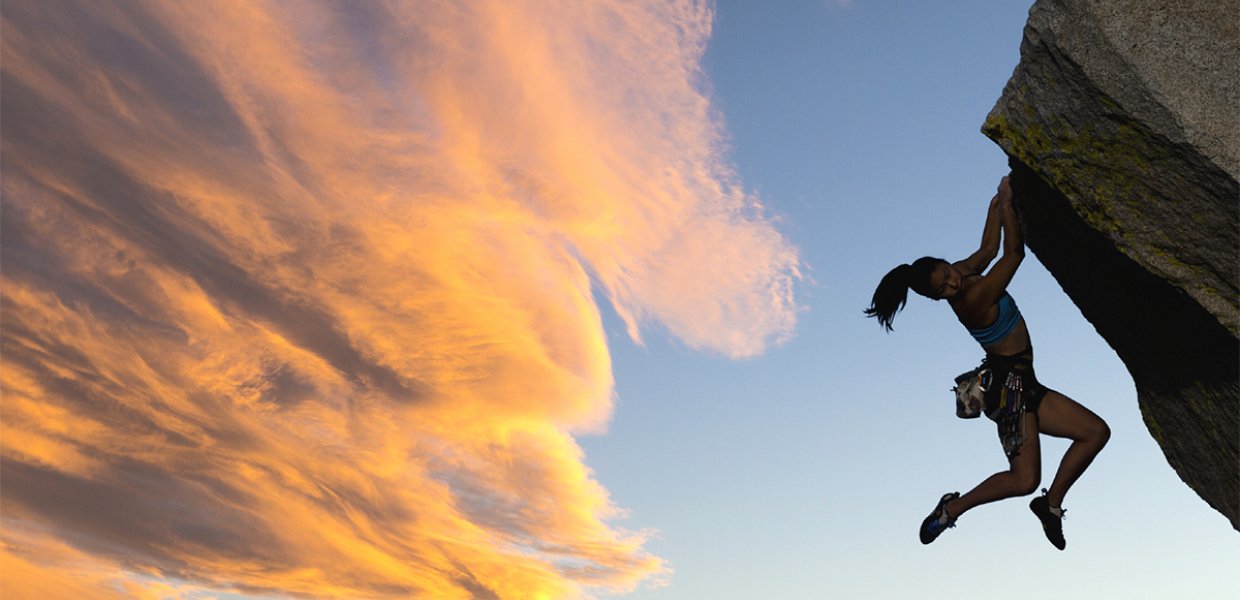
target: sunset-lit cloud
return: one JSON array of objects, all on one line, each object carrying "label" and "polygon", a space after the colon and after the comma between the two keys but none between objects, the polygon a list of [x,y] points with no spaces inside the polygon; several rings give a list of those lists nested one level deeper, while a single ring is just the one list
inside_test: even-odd
[{"label": "sunset-lit cloud", "polygon": [[574,435],[602,432],[612,411],[613,381],[599,301],[608,302],[636,342],[652,325],[694,348],[736,358],[755,355],[792,335],[799,259],[755,198],[745,192],[725,160],[724,134],[699,67],[712,24],[709,5],[699,2],[244,2],[4,2],[2,16],[2,369],[2,578],[5,599],[70,589],[68,597],[196,597],[210,588],[258,596],[496,598],[559,598],[661,581],[669,566],[644,550],[648,524],[629,524],[587,466]]}]

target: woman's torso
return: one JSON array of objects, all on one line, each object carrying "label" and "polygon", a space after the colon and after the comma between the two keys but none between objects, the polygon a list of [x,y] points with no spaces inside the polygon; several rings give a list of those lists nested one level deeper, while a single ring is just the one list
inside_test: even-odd
[{"label": "woman's torso", "polygon": [[[967,297],[963,300],[950,303],[959,321],[972,332],[984,330],[994,325],[1001,318],[999,302],[992,302],[987,305],[978,305],[968,302]],[[1007,356],[1019,354],[1031,348],[1030,337],[1023,316],[1018,315],[1015,324],[1006,334],[996,341],[984,343],[982,347],[987,353]],[[979,274],[966,275],[966,282],[974,281],[981,276]],[[960,292],[962,296],[967,295],[968,286]],[[1009,310],[1017,310],[1013,304]]]}]

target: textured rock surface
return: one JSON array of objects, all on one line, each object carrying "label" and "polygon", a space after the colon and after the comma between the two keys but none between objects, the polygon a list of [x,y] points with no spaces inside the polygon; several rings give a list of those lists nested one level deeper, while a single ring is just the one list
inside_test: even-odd
[{"label": "textured rock surface", "polygon": [[1031,9],[1021,49],[1021,61],[982,129],[1008,153],[1028,245],[1125,363],[1136,384],[1141,413],[1172,467],[1190,487],[1240,529],[1240,217],[1240,20],[1234,0],[1139,1],[1039,0]]}]

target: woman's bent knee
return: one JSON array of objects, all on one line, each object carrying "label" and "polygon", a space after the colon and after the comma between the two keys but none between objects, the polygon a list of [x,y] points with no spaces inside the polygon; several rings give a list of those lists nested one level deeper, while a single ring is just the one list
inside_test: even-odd
[{"label": "woman's bent knee", "polygon": [[1089,440],[1100,449],[1106,445],[1111,436],[1111,430],[1108,424],[1101,419],[1099,419],[1097,425],[1094,427]]},{"label": "woman's bent knee", "polygon": [[1040,483],[1040,476],[1035,473],[1024,473],[1012,471],[1012,492],[1018,496],[1023,496],[1031,494],[1037,490]]}]

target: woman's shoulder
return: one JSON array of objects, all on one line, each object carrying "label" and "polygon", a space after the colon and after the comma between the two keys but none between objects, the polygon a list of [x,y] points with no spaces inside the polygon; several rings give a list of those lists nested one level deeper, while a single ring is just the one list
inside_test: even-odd
[{"label": "woman's shoulder", "polygon": [[957,299],[952,303],[952,307],[956,313],[959,320],[969,327],[978,327],[993,320],[993,313],[997,303],[985,291],[974,286],[970,286],[962,290]]}]

